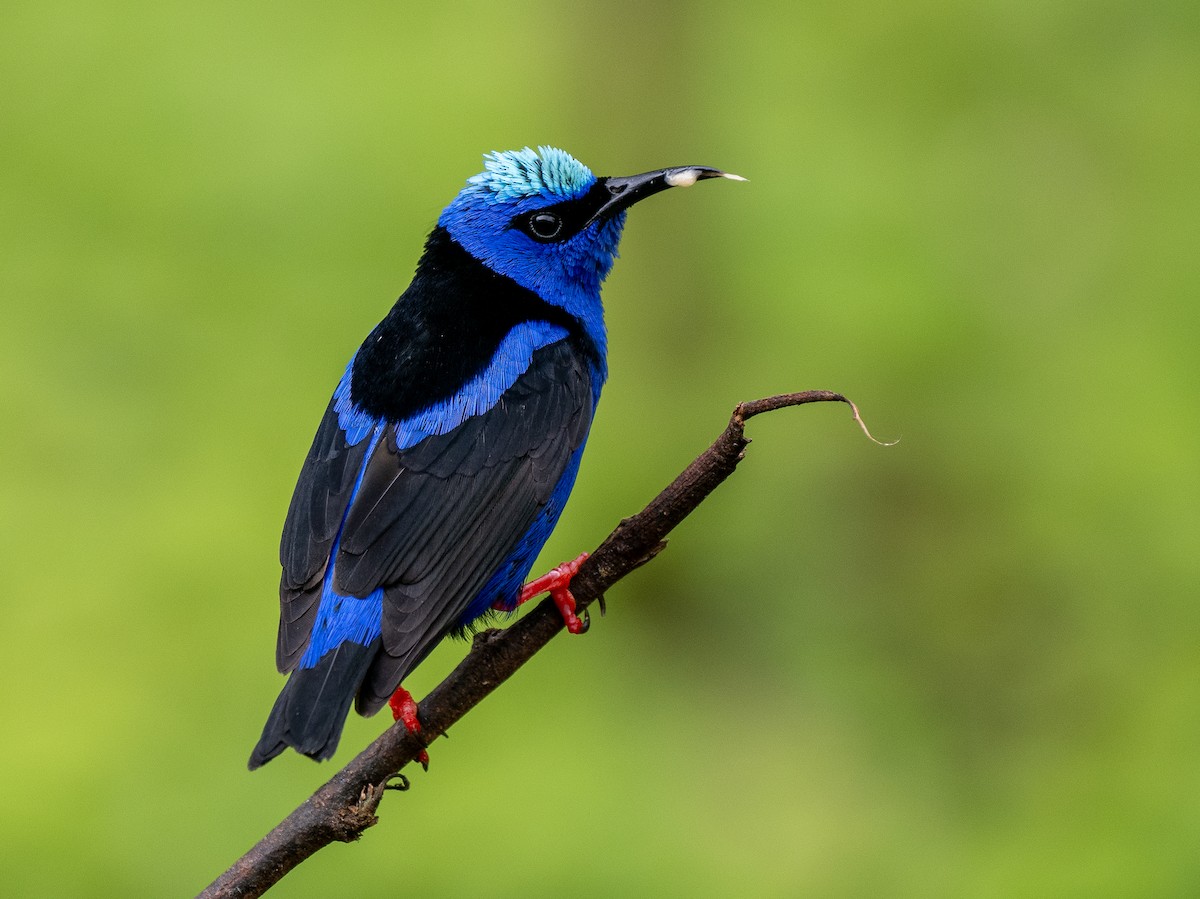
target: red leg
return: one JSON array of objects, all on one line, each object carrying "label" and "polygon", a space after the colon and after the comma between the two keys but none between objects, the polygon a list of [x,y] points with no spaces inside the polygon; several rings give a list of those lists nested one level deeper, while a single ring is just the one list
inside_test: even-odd
[{"label": "red leg", "polygon": [[[416,702],[407,690],[400,686],[389,700],[389,704],[395,721],[402,721],[409,732],[415,734],[420,733],[421,727],[418,717],[418,707]],[[422,749],[417,759],[424,770],[428,770],[429,758],[427,751]]]},{"label": "red leg", "polygon": [[517,602],[518,606],[543,593],[549,592],[559,611],[569,632],[573,634],[579,634],[587,631],[589,623],[586,617],[582,620],[575,614],[575,600],[569,589],[571,581],[588,557],[589,553],[584,553],[572,561],[566,562],[553,569],[549,573],[526,584],[521,589]]}]

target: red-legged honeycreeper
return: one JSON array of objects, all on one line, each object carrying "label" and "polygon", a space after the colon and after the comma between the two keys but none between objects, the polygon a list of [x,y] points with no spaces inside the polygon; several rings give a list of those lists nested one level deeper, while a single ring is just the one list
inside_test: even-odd
[{"label": "red-legged honeycreeper", "polygon": [[567,587],[577,565],[568,564],[522,592],[522,584],[570,495],[606,373],[606,334],[599,288],[614,262],[628,206],[662,190],[716,177],[744,180],[710,167],[680,166],[627,177],[599,177],[559,148],[496,152],[443,212],[427,240],[412,283],[357,351],[334,392],[299,476],[282,532],[277,669],[290,674],[248,762],[254,770],[290,747],[318,761],[334,755],[352,699],[361,715],[373,715],[394,696],[393,709],[412,728],[417,726],[413,704],[399,684],[447,634],[463,632],[492,609],[510,611],[538,590],[551,589],[571,631],[581,631]]}]

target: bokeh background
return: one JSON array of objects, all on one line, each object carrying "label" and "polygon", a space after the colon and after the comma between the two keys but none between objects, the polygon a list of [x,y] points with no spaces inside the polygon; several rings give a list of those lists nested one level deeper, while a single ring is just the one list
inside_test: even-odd
[{"label": "bokeh background", "polygon": [[[541,564],[594,547],[620,517],[637,510],[717,434],[737,400],[817,386],[846,392],[890,449],[868,443],[843,407],[808,407],[754,420],[746,464],[676,535],[664,556],[620,585],[587,638],[561,639],[433,748],[433,764],[358,845],[330,847],[279,884],[276,896],[1200,896],[1200,417],[1199,413],[1200,16],[1192,0],[736,3],[179,3],[16,0],[0,9],[0,373],[2,620],[0,643],[0,883],[6,896],[169,896],[196,893],[336,769],[289,755],[251,776],[244,763],[282,680],[273,671],[278,533],[299,465],[341,367],[410,278],[425,232],[488,150],[561,145],[604,175],[700,162],[750,177],[665,194],[634,209],[607,293],[613,369],[574,499]],[[454,643],[433,656],[408,683],[422,696],[465,651]],[[344,762],[388,722],[353,718],[336,761]]]}]

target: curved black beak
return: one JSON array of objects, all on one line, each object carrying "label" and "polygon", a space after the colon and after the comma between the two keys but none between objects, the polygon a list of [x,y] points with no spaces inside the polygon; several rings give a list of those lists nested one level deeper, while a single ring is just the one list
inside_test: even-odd
[{"label": "curved black beak", "polygon": [[700,180],[715,178],[725,178],[738,181],[747,181],[743,177],[706,166],[683,166],[662,169],[626,177],[603,177],[598,179],[597,188],[609,195],[586,223],[603,218],[610,218],[638,201],[671,187],[688,187]]}]

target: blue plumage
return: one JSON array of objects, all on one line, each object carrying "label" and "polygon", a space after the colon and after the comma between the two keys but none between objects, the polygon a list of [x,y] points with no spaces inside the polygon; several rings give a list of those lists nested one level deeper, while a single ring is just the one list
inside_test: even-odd
[{"label": "blue plumage", "polygon": [[562,150],[545,147],[493,154],[442,214],[428,240],[412,283],[356,353],[333,394],[298,480],[281,538],[281,611],[276,664],[290,675],[249,761],[254,769],[289,747],[318,760],[333,755],[352,700],[363,715],[378,711],[405,677],[446,634],[461,632],[492,608],[515,609],[524,580],[570,495],[606,373],[607,343],[599,287],[614,262],[627,206],[654,192],[725,174],[706,167],[679,167],[626,178],[599,178]]}]

